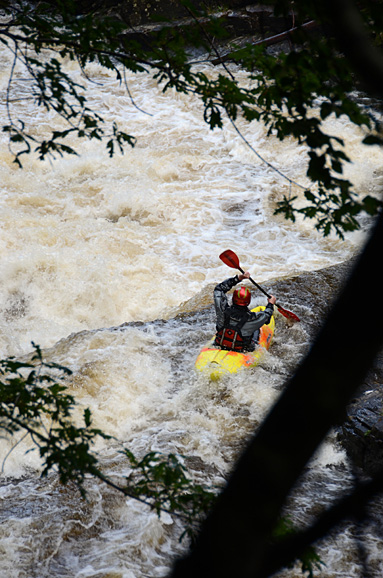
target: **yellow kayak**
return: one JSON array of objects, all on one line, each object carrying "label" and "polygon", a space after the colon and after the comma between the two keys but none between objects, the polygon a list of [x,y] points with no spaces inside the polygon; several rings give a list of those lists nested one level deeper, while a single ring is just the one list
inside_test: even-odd
[{"label": "yellow kayak", "polygon": [[[211,380],[216,381],[220,379],[224,374],[235,373],[247,367],[254,367],[259,363],[265,352],[270,346],[274,334],[275,326],[274,316],[272,316],[269,325],[263,325],[260,330],[260,334],[258,344],[254,351],[244,353],[219,349],[213,346],[214,338],[202,349],[196,360],[195,365],[196,369],[201,372],[210,377]],[[264,310],[265,306],[259,306],[251,310],[255,312]]]}]

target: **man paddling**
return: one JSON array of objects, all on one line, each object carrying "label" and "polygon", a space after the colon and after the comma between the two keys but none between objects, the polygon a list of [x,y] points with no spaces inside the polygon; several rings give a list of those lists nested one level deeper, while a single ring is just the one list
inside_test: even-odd
[{"label": "man paddling", "polygon": [[237,284],[245,279],[250,279],[250,273],[246,272],[226,280],[216,286],[214,290],[214,301],[217,318],[216,329],[215,345],[223,349],[242,352],[249,351],[254,351],[259,337],[259,329],[265,324],[269,324],[271,318],[273,314],[276,298],[272,295],[269,296],[267,305],[264,311],[258,312],[253,312],[249,310],[248,306],[251,300],[251,292],[247,287],[242,286],[234,291],[231,305],[229,305],[226,293]]}]

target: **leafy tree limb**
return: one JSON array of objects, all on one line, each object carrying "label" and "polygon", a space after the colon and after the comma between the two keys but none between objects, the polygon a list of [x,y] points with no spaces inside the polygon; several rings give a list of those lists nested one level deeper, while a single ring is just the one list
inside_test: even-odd
[{"label": "leafy tree limb", "polygon": [[[92,427],[92,416],[88,407],[83,411],[82,425],[75,425],[73,413],[77,407],[76,401],[67,391],[65,380],[72,372],[59,364],[43,362],[41,349],[36,345],[30,363],[9,358],[0,361],[0,429],[12,436],[20,432],[25,432],[12,449],[29,436],[43,461],[42,477],[46,477],[51,471],[56,471],[62,484],[74,482],[82,496],[86,497],[85,479],[87,475],[91,475],[108,486],[128,497],[136,500],[155,510],[159,517],[164,511],[180,519],[184,528],[179,541],[187,536],[193,543],[201,523],[213,506],[221,488],[195,483],[182,462],[182,457],[171,453],[167,455],[152,451],[140,458],[136,457],[131,450],[125,448],[119,452],[127,459],[131,472],[126,476],[124,485],[115,482],[101,471],[97,455],[91,449],[98,437],[107,440],[114,439],[101,430]],[[313,548],[305,547],[299,554],[303,572],[310,572],[321,562]],[[278,545],[287,536],[295,535],[296,530],[288,520],[281,518],[272,539]],[[4,459],[9,457],[10,451]]]},{"label": "leafy tree limb", "polygon": [[[85,76],[87,64],[94,62],[112,71],[120,82],[126,81],[125,70],[153,74],[164,93],[170,89],[198,96],[203,104],[203,116],[210,128],[222,128],[225,115],[234,123],[241,116],[249,122],[262,121],[273,135],[281,139],[292,137],[307,147],[308,155],[307,176],[311,183],[305,194],[306,206],[297,208],[297,195],[286,195],[277,204],[277,212],[294,221],[297,215],[316,220],[316,227],[325,235],[335,232],[339,237],[359,227],[358,218],[363,211],[375,215],[382,202],[368,194],[360,199],[353,190],[352,184],[342,176],[344,164],[349,162],[341,139],[336,135],[328,135],[322,123],[332,115],[345,116],[366,132],[365,144],[382,143],[381,125],[378,119],[359,106],[349,95],[354,89],[354,77],[349,63],[329,34],[308,34],[306,23],[310,19],[321,24],[324,17],[319,4],[303,1],[296,6],[298,24],[288,33],[293,45],[288,53],[270,54],[265,44],[250,44],[233,52],[235,61],[249,73],[246,86],[240,83],[233,72],[224,65],[223,73],[208,75],[192,65],[188,56],[192,48],[220,55],[216,39],[222,42],[227,35],[224,20],[206,12],[185,0],[180,1],[194,21],[194,25],[163,23],[141,40],[122,20],[108,16],[102,9],[80,11],[74,0],[42,1],[37,4],[15,0],[12,4],[3,7],[5,17],[0,25],[0,40],[13,54],[7,93],[8,124],[3,128],[9,135],[11,148],[16,163],[20,166],[22,156],[34,150],[40,158],[66,154],[77,154],[75,148],[64,142],[69,137],[105,140],[111,157],[116,149],[123,153],[125,145],[135,146],[134,136],[120,130],[116,124],[110,127],[103,116],[87,104],[86,89],[73,80],[63,67],[64,59],[76,61]],[[53,129],[52,134],[43,140],[20,118],[14,117],[11,106],[16,88],[14,71],[16,62],[22,63],[33,81],[31,94],[36,105],[55,113],[67,126],[63,129]],[[377,17],[375,7],[364,0],[361,8],[373,23],[377,43],[383,31],[383,20]],[[289,4],[282,0],[275,3],[275,11],[282,10],[287,15]],[[294,179],[284,176],[292,187],[296,185]]]},{"label": "leafy tree limb", "polygon": [[217,488],[207,488],[194,482],[182,462],[182,457],[174,454],[164,455],[152,451],[139,460],[128,448],[120,451],[127,458],[131,471],[125,481],[125,485],[117,484],[109,477],[102,473],[97,455],[91,449],[98,437],[107,440],[113,439],[101,430],[92,426],[92,417],[89,408],[83,410],[82,425],[75,425],[74,415],[77,405],[73,396],[68,393],[63,379],[72,373],[66,368],[57,364],[44,362],[40,348],[34,345],[35,351],[30,362],[19,361],[12,357],[0,361],[0,429],[12,436],[19,432],[24,432],[23,440],[29,436],[43,461],[42,477],[46,476],[52,471],[57,471],[61,483],[66,484],[70,481],[75,483],[84,498],[86,494],[85,484],[86,474],[91,475],[128,497],[138,500],[157,512],[166,511],[181,519],[185,528],[183,535],[193,537],[203,516],[207,513],[216,497]]}]

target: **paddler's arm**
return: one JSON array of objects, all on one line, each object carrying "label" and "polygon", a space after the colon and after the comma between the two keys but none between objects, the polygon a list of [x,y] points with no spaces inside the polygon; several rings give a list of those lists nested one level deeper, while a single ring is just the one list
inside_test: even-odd
[{"label": "paddler's arm", "polygon": [[276,297],[272,295],[270,295],[269,299],[268,297],[268,302],[264,311],[265,314],[268,315],[268,320],[263,324],[269,324],[274,311],[274,306],[276,302]]},{"label": "paddler's arm", "polygon": [[248,332],[253,332],[260,328],[262,325],[269,324],[274,311],[274,305],[277,299],[272,295],[271,295],[266,306],[265,310],[258,312],[252,312],[253,318],[247,322],[243,332],[244,334]]}]

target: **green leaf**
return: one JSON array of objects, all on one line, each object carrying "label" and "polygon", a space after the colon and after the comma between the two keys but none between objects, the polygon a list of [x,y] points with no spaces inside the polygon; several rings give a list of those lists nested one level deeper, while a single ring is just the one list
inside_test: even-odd
[{"label": "green leaf", "polygon": [[381,137],[377,135],[369,135],[365,137],[362,142],[367,145],[383,145],[383,137]]},{"label": "green leaf", "polygon": [[86,427],[90,427],[91,423],[91,413],[89,408],[86,408],[84,411],[84,420]]}]

